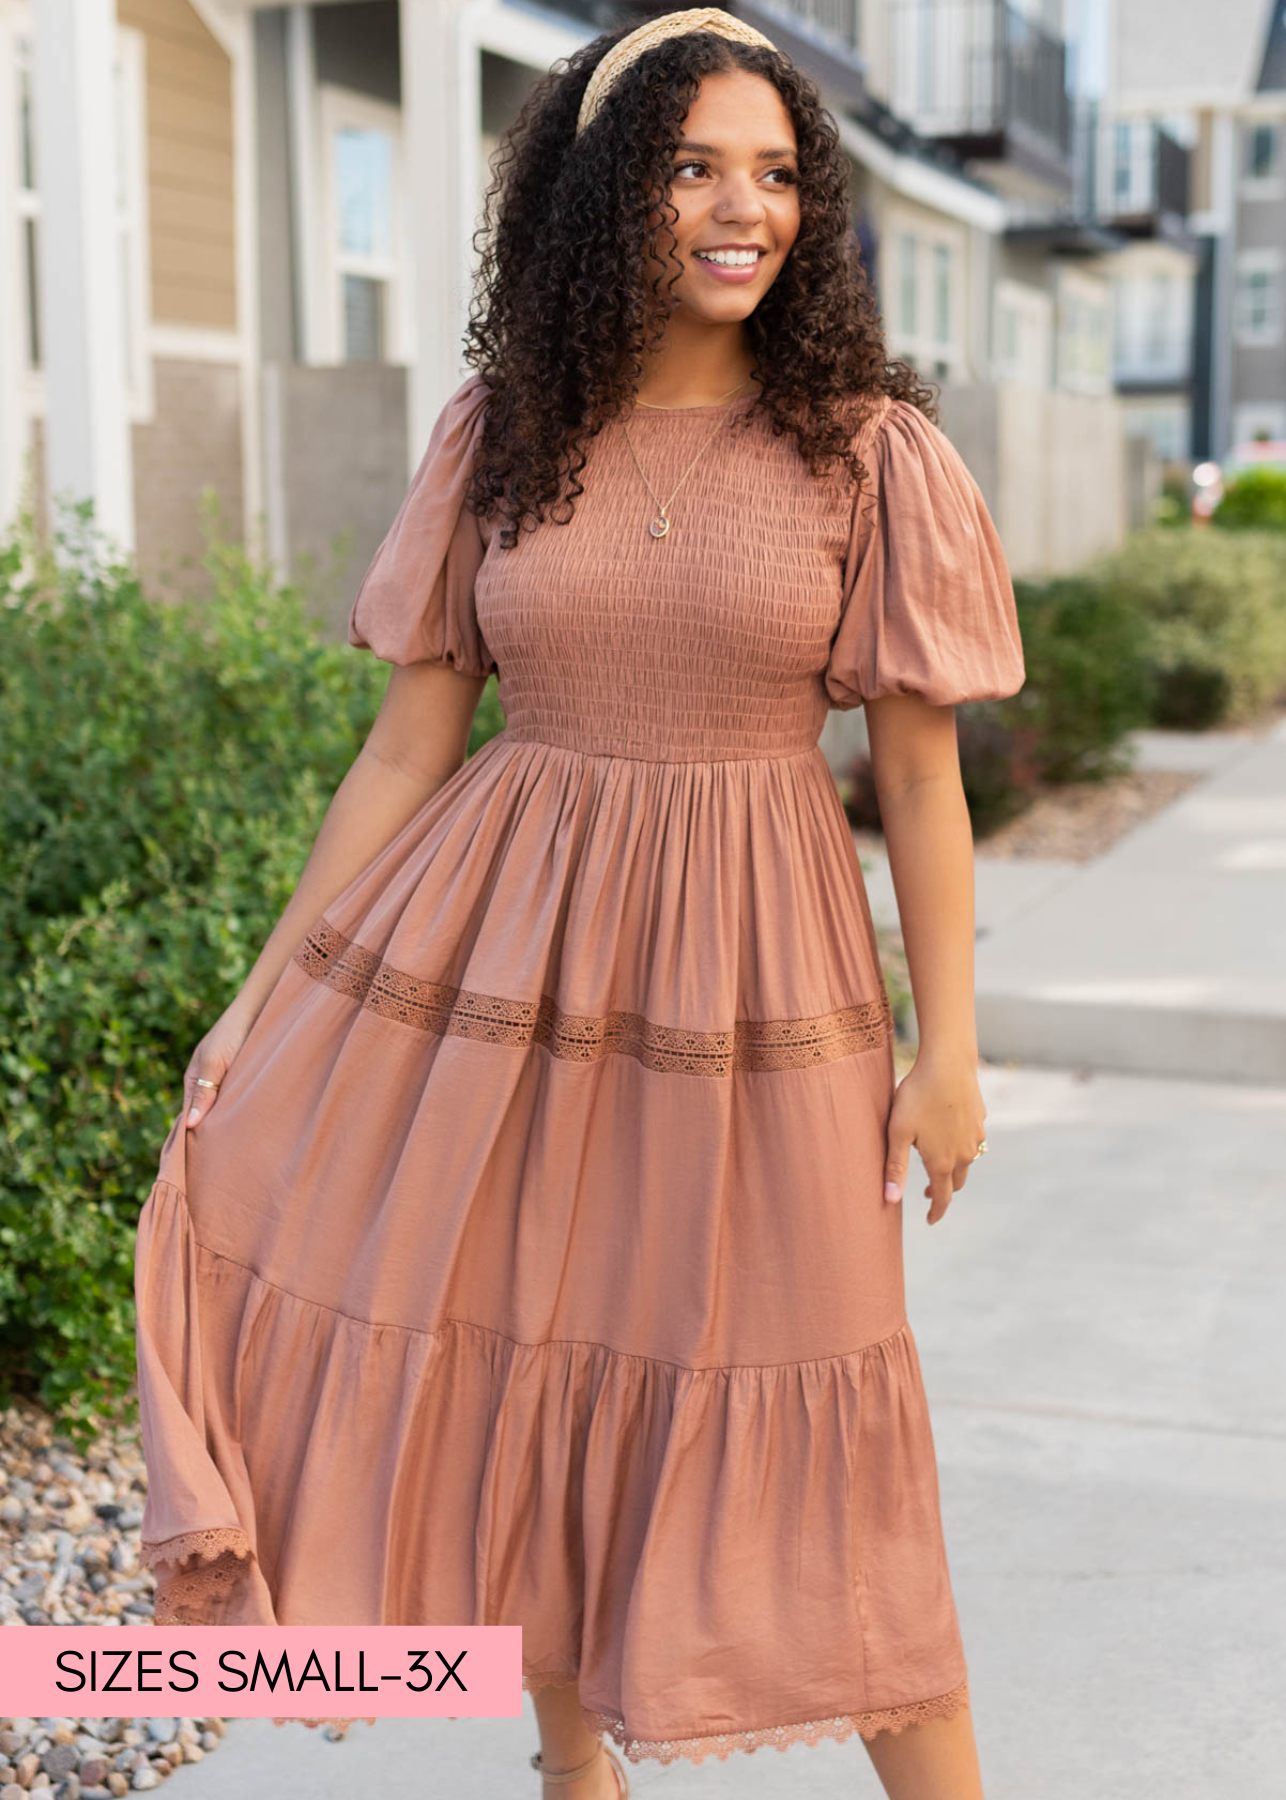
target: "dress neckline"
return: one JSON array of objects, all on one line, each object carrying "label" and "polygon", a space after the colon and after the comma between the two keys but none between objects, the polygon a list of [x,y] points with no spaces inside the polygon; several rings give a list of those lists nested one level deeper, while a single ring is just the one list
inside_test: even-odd
[{"label": "dress neckline", "polygon": [[628,418],[631,423],[639,419],[711,415],[722,412],[731,413],[746,406],[758,397],[758,390],[751,389],[748,393],[737,396],[733,399],[680,407],[656,407],[633,404],[623,411],[621,416]]}]

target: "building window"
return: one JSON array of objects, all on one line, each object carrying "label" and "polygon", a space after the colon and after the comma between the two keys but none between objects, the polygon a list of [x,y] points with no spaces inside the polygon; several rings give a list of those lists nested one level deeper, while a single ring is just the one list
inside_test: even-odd
[{"label": "building window", "polygon": [[399,110],[338,88],[326,87],[321,92],[323,129],[327,153],[328,282],[331,356],[339,362],[380,362],[401,360],[405,338],[399,314],[404,297],[400,165],[400,117]]},{"label": "building window", "polygon": [[961,244],[936,232],[899,229],[895,236],[895,282],[892,314],[887,323],[893,352],[932,381],[949,380],[963,362],[963,318],[958,273],[961,263]]},{"label": "building window", "polygon": [[1235,407],[1233,415],[1233,449],[1258,442],[1286,442],[1286,406],[1274,403],[1248,403]]},{"label": "building window", "polygon": [[1275,181],[1282,175],[1282,128],[1278,123],[1254,123],[1246,127],[1244,138],[1245,148],[1244,175],[1248,181]]},{"label": "building window", "polygon": [[954,340],[952,313],[952,250],[949,244],[938,242],[933,247],[934,343],[939,350],[949,350]]},{"label": "building window", "polygon": [[18,213],[21,236],[21,287],[26,365],[30,371],[40,370],[43,361],[40,326],[39,251],[39,198],[36,186],[31,61],[29,45],[20,41],[17,48],[19,148],[18,167]]},{"label": "building window", "polygon": [[1124,210],[1133,190],[1134,158],[1134,134],[1132,121],[1116,121],[1114,137],[1113,196],[1118,205],[1118,210]]},{"label": "building window", "polygon": [[1109,292],[1104,282],[1064,273],[1059,284],[1058,309],[1058,385],[1067,390],[1087,394],[1104,394],[1111,390],[1111,332]]},{"label": "building window", "polygon": [[1169,273],[1156,273],[1150,279],[1148,286],[1144,341],[1144,358],[1149,368],[1164,367],[1169,359],[1173,334],[1171,321],[1174,311],[1174,279]]},{"label": "building window", "polygon": [[[114,76],[116,110],[115,165],[115,212],[120,273],[122,349],[127,395],[135,419],[152,415],[151,366],[147,343],[150,310],[146,176],[146,112],[142,34],[129,27],[117,31]],[[27,39],[16,42],[16,69],[18,88],[18,216],[20,228],[20,287],[26,367],[33,376],[42,370],[44,357],[41,326],[40,233],[41,215],[33,113],[31,50]]]},{"label": "building window", "polygon": [[146,99],[143,34],[131,27],[118,30],[115,73],[117,145],[116,220],[121,276],[122,333],[126,380],[132,415],[136,420],[150,418],[154,411],[148,332],[151,320],[149,237],[146,172]]},{"label": "building window", "polygon": [[1241,252],[1237,260],[1235,329],[1238,342],[1246,346],[1276,345],[1281,340],[1281,252],[1261,249]]},{"label": "building window", "polygon": [[898,331],[904,338],[913,339],[918,336],[918,279],[919,241],[915,233],[901,232],[898,238]]}]

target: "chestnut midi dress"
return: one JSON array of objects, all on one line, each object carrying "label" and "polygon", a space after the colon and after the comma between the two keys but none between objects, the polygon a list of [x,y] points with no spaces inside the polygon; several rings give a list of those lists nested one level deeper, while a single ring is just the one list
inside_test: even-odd
[{"label": "chestnut midi dress", "polygon": [[895,1084],[891,1017],[858,856],[819,738],[828,709],[900,692],[941,704],[1013,694],[1025,679],[1012,587],[981,494],[947,439],[907,402],[874,399],[858,441],[869,484],[816,477],[751,404],[631,413],[628,428],[653,488],[667,494],[716,422],[730,416],[675,500],[669,537],[649,536],[653,508],[617,418],[593,440],[571,523],[547,521],[510,548],[461,504],[488,391],[471,375],[443,408],[417,476],[353,603],[347,637],[384,660],[498,674],[506,725],[450,777],[314,922],[269,996],[200,1125],[176,1117],[139,1222],[135,1254],[139,1396],[149,1483],[142,1537],[160,1623],[521,1625],[524,1687],[578,1677],[582,1704],[633,1760],[689,1758],[895,1728],[960,1707],[967,1674],[944,1549],[933,1438],[902,1282],[903,1207],[882,1199],[886,1123]]}]

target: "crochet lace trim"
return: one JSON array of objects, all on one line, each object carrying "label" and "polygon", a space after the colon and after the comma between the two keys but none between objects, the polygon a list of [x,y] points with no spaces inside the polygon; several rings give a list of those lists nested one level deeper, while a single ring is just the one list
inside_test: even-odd
[{"label": "crochet lace trim", "polygon": [[202,1564],[214,1562],[228,1552],[240,1561],[250,1554],[249,1539],[244,1529],[239,1527],[200,1528],[155,1542],[144,1540],[140,1550],[140,1561],[143,1566],[154,1568],[162,1562],[182,1562],[195,1555]]},{"label": "crochet lace trim", "polygon": [[[608,1734],[631,1762],[654,1760],[667,1764],[682,1760],[699,1764],[711,1755],[723,1761],[736,1751],[752,1752],[768,1745],[783,1751],[796,1743],[815,1744],[824,1740],[844,1741],[855,1733],[868,1740],[884,1730],[893,1733],[931,1719],[952,1717],[970,1703],[967,1678],[946,1693],[896,1706],[741,1731],[657,1740],[631,1737],[619,1715],[588,1707],[582,1708],[588,1728]],[[576,1679],[563,1673],[523,1673],[522,1688],[534,1693],[549,1685],[563,1685]]]},{"label": "crochet lace trim", "polygon": [[323,919],[311,929],[292,959],[308,976],[356,1000],[382,1016],[433,1033],[513,1045],[539,1044],[558,1057],[588,1063],[613,1053],[631,1055],[656,1071],[723,1077],[735,1070],[769,1071],[808,1067],[879,1047],[893,1036],[894,1023],[886,989],[872,1000],[811,1017],[736,1021],[731,1030],[702,1031],[657,1024],[634,1012],[618,1011],[586,1016],[566,1014],[548,994],[535,1001],[513,1000],[423,979],[389,965],[377,952],[357,944]]},{"label": "crochet lace trim", "polygon": [[[896,1732],[927,1719],[951,1717],[969,1702],[967,1680],[945,1694],[886,1708],[732,1732],[654,1740],[630,1736],[620,1715],[588,1707],[581,1708],[590,1730],[607,1733],[632,1763],[650,1759],[666,1764],[682,1760],[698,1764],[712,1755],[723,1761],[735,1751],[750,1752],[769,1745],[783,1751],[795,1743],[814,1744],[826,1739],[844,1741],[855,1732],[868,1739],[883,1731]],[[185,1533],[159,1543],[144,1543],[139,1558],[145,1567],[195,1557],[195,1565],[158,1583],[154,1605],[155,1625],[193,1625],[206,1622],[211,1595],[239,1580],[252,1553],[246,1533],[229,1527]],[[300,1723],[311,1729],[325,1727],[333,1737],[344,1737],[356,1718],[272,1717],[273,1725]],[[522,1671],[522,1687],[533,1694],[550,1685],[565,1685],[578,1679],[564,1671]],[[368,1716],[362,1722],[374,1726],[376,1719]]]},{"label": "crochet lace trim", "polygon": [[[933,1719],[949,1719],[969,1704],[968,1679],[942,1695],[890,1707],[735,1732],[656,1740],[630,1737],[620,1716],[588,1707],[581,1708],[590,1731],[606,1733],[632,1763],[655,1760],[663,1764],[685,1761],[698,1764],[712,1756],[724,1761],[736,1751],[750,1753],[767,1746],[783,1751],[797,1743],[816,1744],[824,1740],[845,1741],[855,1733],[867,1740],[882,1732],[897,1733],[910,1726]],[[577,1679],[564,1673],[524,1673],[521,1686],[532,1694],[550,1685],[564,1685]],[[353,1719],[273,1719],[275,1725],[298,1721],[311,1728],[327,1725],[337,1735],[345,1735]],[[368,1717],[364,1722],[371,1726],[377,1721]]]},{"label": "crochet lace trim", "polygon": [[141,1565],[156,1570],[153,1619],[154,1625],[199,1625],[208,1622],[211,1603],[228,1594],[244,1578],[245,1570],[254,1555],[247,1532],[237,1527],[199,1529],[156,1542],[142,1540],[139,1555]]}]

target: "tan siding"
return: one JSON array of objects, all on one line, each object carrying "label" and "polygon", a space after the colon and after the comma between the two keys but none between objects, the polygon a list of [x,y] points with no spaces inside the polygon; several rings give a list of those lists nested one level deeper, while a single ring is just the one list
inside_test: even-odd
[{"label": "tan siding", "polygon": [[119,23],[139,29],[146,37],[147,139],[153,315],[157,323],[226,330],[237,328],[232,90],[230,61],[186,0],[116,0]]},{"label": "tan siding", "polygon": [[234,230],[234,209],[226,194],[193,192],[181,186],[152,188],[150,200],[153,230],[168,231],[202,243],[224,245]]}]

